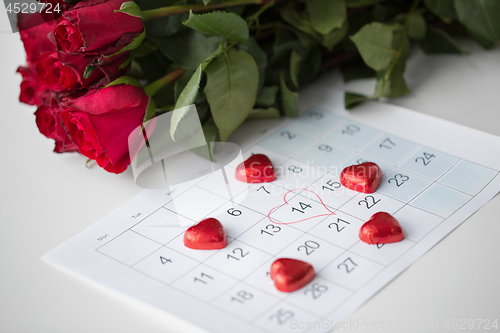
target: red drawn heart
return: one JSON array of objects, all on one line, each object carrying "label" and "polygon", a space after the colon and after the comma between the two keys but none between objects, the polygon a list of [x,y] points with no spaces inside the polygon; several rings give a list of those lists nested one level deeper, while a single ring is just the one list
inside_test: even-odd
[{"label": "red drawn heart", "polygon": [[[284,204],[274,207],[268,214],[268,219],[272,222],[276,224],[292,224],[304,221],[318,217],[322,216],[335,215],[335,213],[328,209],[320,197],[314,192],[310,190],[306,189],[294,189],[285,193],[284,198]],[[288,203],[287,196],[291,193],[298,191],[297,192],[305,191],[309,192],[315,195],[321,203],[327,212],[323,213],[325,214],[320,214],[308,217],[300,220],[289,222],[281,222],[273,219],[271,216],[272,213],[281,207],[285,206],[290,204]],[[303,199],[307,199],[306,197]]]},{"label": "red drawn heart", "polygon": [[365,193],[373,193],[377,189],[380,184],[382,180],[383,175],[382,171],[378,165],[372,162],[366,162],[361,164],[348,166],[341,172],[340,179],[341,184],[346,187],[352,190]]},{"label": "red drawn heart", "polygon": [[245,161],[239,164],[236,169],[235,174],[235,178],[241,182],[252,183],[260,183],[271,182],[276,180],[276,175],[275,170],[271,161],[266,155],[262,154],[256,154],[251,156]]},{"label": "red drawn heart", "polygon": [[404,240],[404,233],[397,219],[387,212],[377,212],[360,228],[359,238],[364,242],[370,244],[384,244],[398,242]]},{"label": "red drawn heart", "polygon": [[184,245],[189,248],[194,249],[210,250],[226,248],[227,242],[226,234],[222,224],[216,218],[207,218],[186,230],[184,236]]},{"label": "red drawn heart", "polygon": [[308,284],[308,283],[314,279],[316,273],[312,265],[300,260],[288,258],[281,258],[274,261],[271,266],[270,275],[277,289],[284,292],[292,292],[301,288]]}]

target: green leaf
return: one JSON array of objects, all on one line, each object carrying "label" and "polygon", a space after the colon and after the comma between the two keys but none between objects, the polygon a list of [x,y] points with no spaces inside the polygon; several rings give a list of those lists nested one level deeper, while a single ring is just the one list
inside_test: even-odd
[{"label": "green leaf", "polygon": [[277,92],[279,91],[279,87],[275,85],[273,86],[267,87],[263,87],[263,88],[257,98],[256,102],[256,106],[263,107],[271,107],[274,103],[275,105]]},{"label": "green leaf", "polygon": [[391,63],[395,58],[397,53],[392,47],[393,35],[393,28],[388,25],[376,22],[369,24],[362,27],[360,31],[351,37],[351,39],[355,44],[361,56],[367,65],[376,71],[380,71],[388,68]]},{"label": "green leaf", "polygon": [[293,50],[291,54],[290,61],[290,74],[291,80],[295,87],[297,88],[299,87],[298,80],[298,74],[302,65],[302,58],[301,54],[294,50]]},{"label": "green leaf", "polygon": [[180,95],[192,77],[195,71],[186,71],[183,76],[176,81],[175,80],[174,89],[174,96],[176,101],[178,100]]},{"label": "green leaf", "polygon": [[119,10],[114,10],[115,14],[117,12],[122,12],[134,17],[138,17],[141,18],[142,16],[140,7],[134,2],[133,1],[123,2]]},{"label": "green leaf", "polygon": [[199,90],[202,74],[205,69],[212,60],[222,54],[223,50],[223,44],[221,43],[218,49],[214,52],[201,63],[191,77],[185,86],[177,99],[172,116],[171,120],[170,135],[175,142],[175,132],[179,123],[181,120],[190,109],[183,107],[190,105],[194,103]]},{"label": "green leaf", "polygon": [[281,116],[279,110],[273,107],[270,107],[266,109],[262,108],[253,109],[250,113],[247,118],[247,120],[252,119],[277,119],[281,118]]},{"label": "green leaf", "polygon": [[466,28],[466,31],[468,35],[472,38],[485,49],[489,49],[493,48],[496,44],[496,43],[488,39],[481,36],[474,32],[469,29]]},{"label": "green leaf", "polygon": [[284,113],[289,117],[293,118],[299,116],[300,110],[298,104],[298,93],[289,90],[286,84],[284,71],[280,71],[280,81],[281,101],[280,106]]},{"label": "green leaf", "polygon": [[128,51],[130,51],[140,46],[144,39],[146,35],[146,31],[144,29],[143,32],[138,36],[133,39],[131,43],[128,44],[123,47],[117,52],[113,54],[109,55],[105,55],[104,58],[109,58],[121,53]]},{"label": "green leaf", "polygon": [[88,79],[96,68],[97,68],[97,66],[87,65],[87,67],[86,67],[83,75],[83,79]]},{"label": "green leaf", "polygon": [[406,64],[406,60],[409,54],[410,47],[410,43],[407,37],[403,34],[403,30],[399,29],[394,32],[393,45],[393,49],[399,48],[401,39],[403,37],[403,46],[401,54],[393,60],[396,62],[388,69],[377,72],[377,76],[378,80],[375,89],[375,93],[370,98],[378,98],[383,96],[394,97],[403,95],[409,92],[409,90],[403,76]]},{"label": "green leaf", "polygon": [[213,154],[213,145],[209,144],[212,142],[216,142],[216,138],[218,133],[218,130],[212,118],[210,118],[203,124],[202,129],[207,145],[206,146],[202,146],[191,148],[191,151],[198,155],[210,160],[211,161],[215,161]]},{"label": "green leaf", "polygon": [[246,44],[239,44],[239,49],[248,52],[254,59],[258,67],[259,71],[259,90],[263,86],[265,81],[267,64],[268,62],[266,53],[264,52],[254,38],[250,37]]},{"label": "green leaf", "polygon": [[376,98],[384,96],[389,97],[395,97],[403,95],[409,93],[410,91],[407,86],[405,81],[403,75],[404,70],[400,68],[395,67],[391,73],[388,80],[383,79],[385,72],[380,73],[381,78],[377,82],[374,95],[373,94],[372,98]]},{"label": "green leaf", "polygon": [[281,26],[276,29],[275,41],[273,47],[273,56],[271,60],[272,63],[280,62],[283,58],[288,57],[292,50],[297,50],[302,49],[302,45],[297,36],[295,32],[289,27],[285,26]]},{"label": "green leaf", "polygon": [[233,49],[211,62],[205,70],[207,77],[207,83],[204,91],[207,97],[208,102],[211,108],[211,112],[220,134],[221,141],[227,141],[229,136],[246,118],[252,109],[256,99],[259,78],[257,65],[253,57],[246,52],[234,49]]},{"label": "green leaf", "polygon": [[496,0],[454,0],[455,9],[460,22],[475,34],[495,44],[500,38],[500,1]]},{"label": "green leaf", "polygon": [[283,20],[287,22],[299,30],[300,30],[315,38],[317,40],[321,40],[322,36],[313,28],[311,23],[305,15],[305,13],[297,11],[297,10],[293,4],[288,4],[279,8],[279,12]]},{"label": "green leaf", "polygon": [[151,19],[144,22],[145,27],[147,35],[147,38],[161,38],[173,35],[186,30],[190,29],[182,24],[188,17],[188,13],[171,16],[163,17]]},{"label": "green leaf", "polygon": [[429,27],[425,38],[421,44],[422,50],[426,53],[451,53],[460,54],[465,53],[457,43],[444,31],[433,27]]},{"label": "green leaf", "polygon": [[125,84],[134,86],[142,88],[142,86],[137,79],[132,77],[126,76],[121,76],[110,83],[105,87],[108,87],[116,85]]},{"label": "green leaf", "polygon": [[425,6],[434,14],[440,18],[446,23],[450,24],[452,20],[456,20],[458,18],[455,9],[454,4],[454,0],[424,0]]},{"label": "green leaf", "polygon": [[[176,109],[193,104],[197,95],[201,79],[202,73],[211,61],[222,54],[224,48],[222,42],[217,50],[216,50],[200,64],[196,71],[195,71],[186,85],[180,94],[177,100],[175,107]],[[172,121],[170,122],[173,124],[176,122]],[[177,125],[173,126],[176,127]]]},{"label": "green leaf", "polygon": [[381,0],[346,0],[346,3],[347,7],[351,8],[355,8],[371,6],[376,4],[376,3],[380,1]]},{"label": "green leaf", "polygon": [[185,25],[207,36],[219,36],[227,39],[246,43],[249,36],[249,32],[246,21],[237,14],[218,11],[197,15],[190,12],[188,20],[183,22]]},{"label": "green leaf", "polygon": [[424,39],[426,35],[427,25],[422,15],[416,13],[409,17],[408,36],[411,38],[416,40],[420,40]]},{"label": "green leaf", "polygon": [[224,39],[220,37],[206,37],[202,34],[193,30],[187,30],[187,31],[179,33],[173,36],[162,38],[154,38],[153,40],[158,46],[162,53],[168,58],[172,60],[177,67],[181,67],[190,70],[196,70],[201,62],[202,62],[219,48],[221,42],[224,42]]},{"label": "green leaf", "polygon": [[334,47],[344,39],[344,38],[348,33],[349,28],[348,23],[346,20],[344,24],[340,29],[335,29],[327,35],[323,36],[322,43],[323,47],[324,46],[331,52]]},{"label": "green leaf", "polygon": [[369,97],[360,94],[348,92],[345,92],[344,100],[344,104],[346,109],[349,109],[365,101],[369,100]]},{"label": "green leaf", "polygon": [[465,53],[460,46],[445,31],[431,27],[428,28],[425,38],[420,45],[425,53],[456,53],[460,54]]},{"label": "green leaf", "polygon": [[323,35],[327,35],[335,29],[342,27],[347,18],[347,14],[345,0],[306,0],[306,9],[309,14],[312,27],[319,33]]}]

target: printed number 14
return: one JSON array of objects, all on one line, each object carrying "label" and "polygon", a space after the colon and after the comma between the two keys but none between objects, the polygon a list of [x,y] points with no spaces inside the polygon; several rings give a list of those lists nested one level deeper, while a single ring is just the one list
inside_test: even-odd
[{"label": "printed number 14", "polygon": [[312,208],[313,207],[309,204],[306,204],[302,202],[299,202],[301,209],[298,209],[294,207],[292,207],[292,212],[297,211],[297,212],[304,213],[304,210],[308,208]]}]

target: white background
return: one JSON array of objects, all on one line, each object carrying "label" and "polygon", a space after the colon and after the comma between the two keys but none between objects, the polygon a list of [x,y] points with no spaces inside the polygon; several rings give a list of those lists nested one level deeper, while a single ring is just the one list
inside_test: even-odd
[{"label": "white background", "polygon": [[[1,99],[0,144],[1,148],[0,217],[0,332],[196,332],[195,328],[170,316],[77,278],[39,260],[42,255],[84,229],[141,191],[134,183],[130,169],[120,175],[109,174],[96,166],[90,169],[85,168],[86,158],[77,154],[53,154],[53,143],[38,132],[33,114],[36,108],[18,102],[20,75],[15,73],[16,68],[25,62],[25,54],[18,34],[7,33],[3,9],[0,15],[0,93]],[[392,326],[394,332],[418,332],[433,331],[437,324],[442,332],[447,319],[500,319],[500,267],[497,262],[500,251],[500,197],[497,196],[348,318],[340,332],[363,331],[370,325],[374,328]],[[461,45],[472,53],[468,56],[446,55],[425,56],[417,47],[413,49],[406,71],[406,77],[412,94],[391,100],[392,103],[500,136],[500,47],[486,52],[471,42],[461,41]],[[332,87],[370,94],[374,88],[373,79],[344,84],[336,71],[325,74],[320,81]],[[402,325],[404,329],[394,329]]]}]

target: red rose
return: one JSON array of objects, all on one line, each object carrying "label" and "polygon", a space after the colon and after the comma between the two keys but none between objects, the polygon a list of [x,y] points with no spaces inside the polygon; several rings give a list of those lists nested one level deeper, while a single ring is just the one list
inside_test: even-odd
[{"label": "red rose", "polygon": [[88,78],[84,78],[85,69],[90,65],[90,60],[81,55],[77,54],[72,55],[59,52],[45,52],[40,57],[36,65],[36,71],[41,82],[49,88],[57,92],[84,88],[89,86],[102,77],[106,76],[108,80],[100,85],[106,85],[119,75],[123,70],[119,67],[126,59],[128,55],[123,55],[119,57],[111,63],[101,66],[97,66],[93,71]]},{"label": "red rose", "polygon": [[97,56],[114,54],[130,43],[143,32],[144,28],[142,20],[140,17],[133,16],[123,12],[116,12],[126,0],[86,0],[80,2],[73,8],[63,13],[59,19],[54,30],[53,36],[58,50],[67,53],[83,53]]},{"label": "red rose", "polygon": [[55,145],[54,152],[60,153],[78,151],[78,147],[70,138],[62,125],[59,112],[60,108],[56,107],[40,106],[35,113],[37,126],[41,134],[55,141]]},{"label": "red rose", "polygon": [[91,159],[95,159],[97,164],[109,172],[120,173],[124,171],[130,163],[128,144],[128,135],[136,128],[141,125],[149,102],[149,98],[142,88],[123,84],[119,84],[92,91],[83,96],[64,103],[65,109],[61,113],[62,120],[71,138],[78,144],[80,153]]},{"label": "red rose", "polygon": [[31,105],[39,105],[43,104],[50,105],[55,105],[57,104],[54,100],[55,97],[53,92],[40,82],[36,73],[33,65],[29,64],[25,67],[19,67],[17,71],[22,75],[23,79],[20,88],[20,92],[19,101]]},{"label": "red rose", "polygon": [[43,53],[47,51],[53,51],[55,48],[53,43],[49,40],[48,35],[50,33],[54,30],[56,23],[53,19],[45,23],[33,26],[34,22],[38,20],[44,22],[40,13],[36,13],[32,14],[18,14],[18,27],[20,32],[20,36],[25,48],[27,60],[29,62],[34,62]]}]

